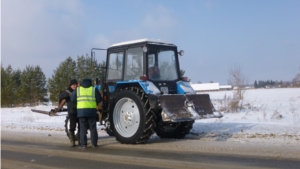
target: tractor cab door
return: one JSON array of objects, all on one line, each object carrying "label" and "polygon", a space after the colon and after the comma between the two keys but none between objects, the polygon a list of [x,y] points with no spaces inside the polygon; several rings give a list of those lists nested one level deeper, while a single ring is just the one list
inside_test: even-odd
[{"label": "tractor cab door", "polygon": [[140,80],[140,77],[144,75],[145,70],[144,63],[144,52],[143,52],[141,47],[134,47],[126,50],[124,69],[124,79],[125,81],[130,80]]},{"label": "tractor cab door", "polygon": [[158,46],[152,46],[154,47],[149,46],[149,48],[147,58],[147,75],[150,81],[155,84],[157,88],[161,90],[164,94],[175,94],[177,93],[176,88],[176,82],[179,81],[179,67],[177,55],[176,48],[172,47]]},{"label": "tractor cab door", "polygon": [[120,81],[122,79],[123,73],[123,62],[124,58],[123,55],[123,51],[118,51],[120,52],[112,52],[108,54],[107,61],[108,64],[107,65],[107,82],[112,81]]},{"label": "tractor cab door", "polygon": [[112,96],[115,91],[117,81],[121,81],[123,77],[123,68],[124,58],[124,54],[123,50],[118,50],[116,51],[109,51],[107,55],[107,64],[106,79],[105,86],[107,93],[107,97],[110,98],[111,94]]}]

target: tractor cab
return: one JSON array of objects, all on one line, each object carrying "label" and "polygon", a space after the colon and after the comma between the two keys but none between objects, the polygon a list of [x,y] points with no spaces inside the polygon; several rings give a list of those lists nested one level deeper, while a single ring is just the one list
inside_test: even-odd
[{"label": "tractor cab", "polygon": [[[144,39],[119,43],[113,45],[107,49],[107,66],[108,66],[106,78],[106,82],[110,84],[121,82],[129,81],[131,82],[143,80],[147,80],[153,83],[159,90],[165,94],[177,94],[176,86],[176,82],[181,80],[180,76],[177,47],[170,43],[159,41]],[[180,54],[184,53],[181,50]]]}]

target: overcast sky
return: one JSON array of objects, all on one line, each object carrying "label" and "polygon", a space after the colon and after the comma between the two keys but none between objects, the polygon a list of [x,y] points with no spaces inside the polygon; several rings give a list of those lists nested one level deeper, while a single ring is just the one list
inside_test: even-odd
[{"label": "overcast sky", "polygon": [[108,48],[111,44],[129,40],[146,38],[159,39],[177,44],[179,50],[185,50],[185,55],[180,58],[180,68],[186,71],[185,76],[189,77],[193,83],[201,82],[206,83],[211,81],[226,85],[229,78],[229,69],[234,66],[239,66],[248,79],[249,83],[253,84],[255,80],[277,80],[290,81],[299,73],[300,61],[300,0],[245,0],[241,1],[235,0],[184,0],[178,1],[142,0],[17,0],[1,0],[1,63],[5,67],[10,64],[15,69],[23,69],[29,65],[40,65],[47,78],[51,76],[60,63],[70,56],[75,59],[80,55],[90,54],[91,47]]}]

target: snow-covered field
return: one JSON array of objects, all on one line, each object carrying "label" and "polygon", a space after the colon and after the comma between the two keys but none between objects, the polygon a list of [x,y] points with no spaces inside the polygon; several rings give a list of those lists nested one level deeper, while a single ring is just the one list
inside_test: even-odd
[{"label": "snow-covered field", "polygon": [[[210,119],[198,120],[195,122],[190,134],[186,135],[188,139],[199,140],[209,140],[235,142],[261,142],[271,144],[291,145],[300,144],[300,88],[287,88],[285,89],[264,89],[248,90],[245,92],[244,109],[235,113],[228,113],[220,112],[223,114],[223,118],[217,119]],[[1,130],[33,132],[53,132],[65,134],[64,124],[66,113],[61,113],[57,116],[49,116],[37,113],[31,112],[31,109],[49,110],[55,106],[36,106],[38,107],[1,108]],[[218,92],[208,92],[214,105],[217,110],[222,106],[221,101],[224,97],[224,95],[228,96],[232,95],[233,91],[220,91]],[[104,126],[98,126],[99,137],[107,135],[101,128]],[[157,135],[153,135],[151,139],[156,139]]]},{"label": "snow-covered field", "polygon": [[[202,139],[222,140],[244,142],[267,142],[273,144],[300,144],[300,88],[286,88],[284,89],[265,89],[247,90],[244,95],[244,102],[243,100],[244,109],[239,112],[233,113],[223,113],[223,118],[219,119],[212,119],[198,120],[194,126],[191,134],[198,136]],[[208,92],[217,111],[223,104],[220,103],[221,99],[224,103],[224,96],[232,96],[233,91],[221,91],[217,92]]]}]

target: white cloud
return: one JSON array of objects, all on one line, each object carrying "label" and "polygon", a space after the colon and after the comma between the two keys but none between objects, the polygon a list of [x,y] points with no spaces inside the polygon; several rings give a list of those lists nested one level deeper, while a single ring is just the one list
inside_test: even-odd
[{"label": "white cloud", "polygon": [[143,16],[141,20],[134,21],[137,24],[133,24],[131,28],[127,29],[120,29],[111,33],[111,35],[105,36],[102,34],[97,35],[94,40],[97,46],[105,45],[105,44],[109,46],[115,43],[132,40],[146,38],[156,39],[160,39],[168,41],[172,39],[175,33],[178,26],[178,22],[174,17],[169,9],[163,6],[159,5],[160,6],[153,7]]},{"label": "white cloud", "polygon": [[[66,50],[67,46],[74,47],[82,37],[81,37],[83,26],[81,23],[84,18],[84,13],[82,9],[83,6],[79,0],[66,0],[68,1],[53,0],[49,1],[45,0],[2,0],[2,61],[5,67],[10,63],[14,69],[18,68],[22,69],[28,65],[40,65],[47,76],[47,73],[43,68],[48,68],[48,74],[53,73],[49,71],[57,67],[57,64],[72,53],[65,53],[75,48]],[[53,63],[52,68],[48,65]],[[65,54],[65,56],[61,56],[61,54]]]},{"label": "white cloud", "polygon": [[79,55],[84,54],[94,47],[108,48],[111,44],[123,41],[144,38],[158,38],[163,40],[172,41],[178,25],[178,23],[171,10],[161,5],[155,7],[151,7],[148,12],[144,13],[144,16],[135,21],[131,28],[122,29],[112,32],[101,32],[97,35],[88,36],[85,29],[87,29],[84,22],[87,17],[84,11],[85,7],[80,0],[26,0],[2,0],[2,21],[1,53],[3,67],[11,64],[14,69],[20,68],[21,70],[30,65],[40,65],[47,77],[50,77],[59,63],[69,56],[75,58]]},{"label": "white cloud", "polygon": [[151,31],[158,34],[161,33],[159,32],[169,34],[177,25],[177,20],[174,18],[173,17],[171,11],[165,7],[160,5],[156,8],[153,8],[153,10],[149,11],[149,13],[145,16],[143,22],[142,20],[142,25],[146,30]]}]

